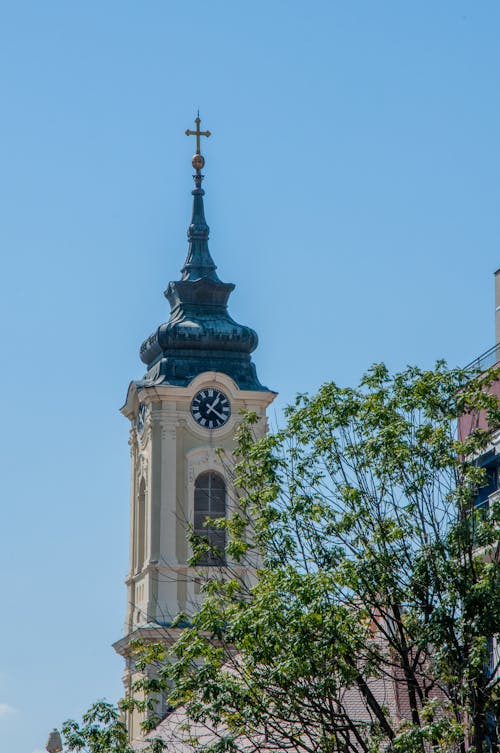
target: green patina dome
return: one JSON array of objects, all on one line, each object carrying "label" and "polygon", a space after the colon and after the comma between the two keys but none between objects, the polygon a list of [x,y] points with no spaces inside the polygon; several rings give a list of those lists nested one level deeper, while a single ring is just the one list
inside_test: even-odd
[{"label": "green patina dome", "polygon": [[143,343],[140,350],[141,360],[149,367],[141,385],[169,384],[185,386],[200,373],[207,371],[217,371],[225,373],[234,380],[240,389],[251,390],[268,390],[260,384],[250,354],[257,348],[258,340],[256,332],[249,327],[239,324],[232,319],[227,308],[228,299],[235,286],[220,280],[208,247],[209,229],[205,219],[203,199],[204,191],[201,187],[202,176],[197,169],[193,194],[193,209],[191,222],[188,228],[188,253],[178,281],[170,282],[165,293],[171,307],[169,322],[160,325]]}]

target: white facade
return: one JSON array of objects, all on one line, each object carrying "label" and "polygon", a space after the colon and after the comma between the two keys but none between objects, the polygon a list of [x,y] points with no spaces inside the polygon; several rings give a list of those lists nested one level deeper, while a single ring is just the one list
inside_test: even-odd
[{"label": "white facade", "polygon": [[[114,647],[127,660],[123,679],[126,694],[137,676],[134,659],[130,652],[130,641],[140,637],[148,641],[171,641],[176,631],[166,629],[178,613],[190,616],[199,602],[201,582],[211,575],[211,567],[190,567],[188,561],[192,554],[188,539],[188,526],[193,525],[195,481],[203,472],[212,471],[223,477],[226,483],[226,515],[230,514],[236,499],[236,492],[232,485],[232,469],[235,429],[242,418],[241,411],[254,411],[260,420],[255,424],[256,437],[267,432],[266,410],[276,394],[269,391],[240,390],[230,377],[221,373],[208,371],[199,375],[186,387],[164,385],[143,387],[131,384],[122,412],[130,421],[131,490],[130,497],[130,565],[127,577],[127,605],[124,637]],[[191,412],[191,403],[194,396],[204,388],[218,388],[228,397],[231,405],[231,416],[223,427],[213,430],[204,428],[197,423]],[[251,566],[240,566],[227,562],[243,580],[251,583],[254,571]],[[131,738],[138,736],[140,719],[136,716],[128,719]]]},{"label": "white facade", "polygon": [[[234,503],[235,491],[232,487],[230,471],[235,429],[243,410],[253,411],[261,418],[255,431],[260,435],[267,430],[266,408],[276,395],[272,392],[241,391],[227,375],[214,372],[205,372],[194,379],[188,387],[168,386],[149,387],[137,390],[135,384],[131,385],[126,404],[122,411],[131,421],[130,437],[131,459],[131,508],[130,567],[127,579],[127,612],[125,630],[129,633],[149,623],[169,624],[179,612],[191,614],[197,603],[196,571],[187,564],[192,554],[187,538],[188,524],[193,524],[195,478],[205,471],[215,471],[226,479],[228,513]],[[201,427],[192,416],[190,408],[193,396],[204,387],[216,387],[224,391],[231,403],[231,416],[225,426],[212,430]],[[143,413],[144,426],[138,425],[139,410]]]}]

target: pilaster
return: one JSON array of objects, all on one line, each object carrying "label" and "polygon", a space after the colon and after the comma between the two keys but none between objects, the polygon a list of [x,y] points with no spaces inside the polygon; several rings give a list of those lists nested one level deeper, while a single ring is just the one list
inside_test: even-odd
[{"label": "pilaster", "polygon": [[161,488],[161,497],[162,501],[159,534],[159,554],[158,558],[162,565],[173,566],[177,564],[176,554],[177,550],[177,539],[176,535],[177,527],[177,438],[178,417],[175,404],[163,401],[162,408],[159,412],[159,419],[161,423],[161,463],[162,467]]}]

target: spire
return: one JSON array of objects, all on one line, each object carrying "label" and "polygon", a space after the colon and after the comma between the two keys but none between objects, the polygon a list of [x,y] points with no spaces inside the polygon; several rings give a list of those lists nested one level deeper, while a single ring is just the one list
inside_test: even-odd
[{"label": "spire", "polygon": [[213,261],[208,247],[209,229],[205,218],[203,197],[205,193],[201,186],[204,177],[201,171],[205,164],[205,160],[201,153],[200,136],[208,137],[212,134],[209,130],[200,131],[201,120],[198,113],[195,119],[196,130],[187,129],[185,133],[189,136],[194,135],[196,139],[196,151],[192,159],[192,165],[196,172],[193,176],[195,187],[192,191],[193,199],[193,206],[191,222],[187,230],[188,242],[188,251],[185,263],[181,271],[183,280],[195,280],[204,277],[208,277],[215,280],[219,279],[216,273],[216,266]]},{"label": "spire", "polygon": [[171,309],[169,320],[160,326],[142,343],[140,357],[148,369],[144,379],[139,384],[144,387],[163,384],[187,386],[194,377],[206,371],[218,371],[229,375],[242,390],[267,390],[259,382],[250,354],[257,348],[258,338],[254,330],[233,320],[228,311],[228,300],[235,286],[220,280],[208,248],[209,228],[206,222],[204,211],[202,182],[204,177],[201,172],[205,162],[200,150],[200,136],[210,137],[210,131],[200,131],[200,114],[195,118],[196,130],[186,130],[186,135],[196,136],[196,151],[192,159],[194,173],[193,206],[191,222],[188,228],[188,252],[179,280],[169,282],[164,294],[169,302]]}]

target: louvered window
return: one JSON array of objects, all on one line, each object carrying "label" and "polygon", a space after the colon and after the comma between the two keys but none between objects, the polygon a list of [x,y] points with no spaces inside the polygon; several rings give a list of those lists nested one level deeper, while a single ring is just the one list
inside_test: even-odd
[{"label": "louvered window", "polygon": [[208,566],[225,565],[225,530],[216,528],[206,523],[207,519],[217,519],[224,518],[226,514],[226,486],[222,477],[214,472],[206,472],[197,477],[195,482],[194,505],[194,530],[197,535],[207,539],[213,551],[204,553],[197,561],[197,565]]}]

